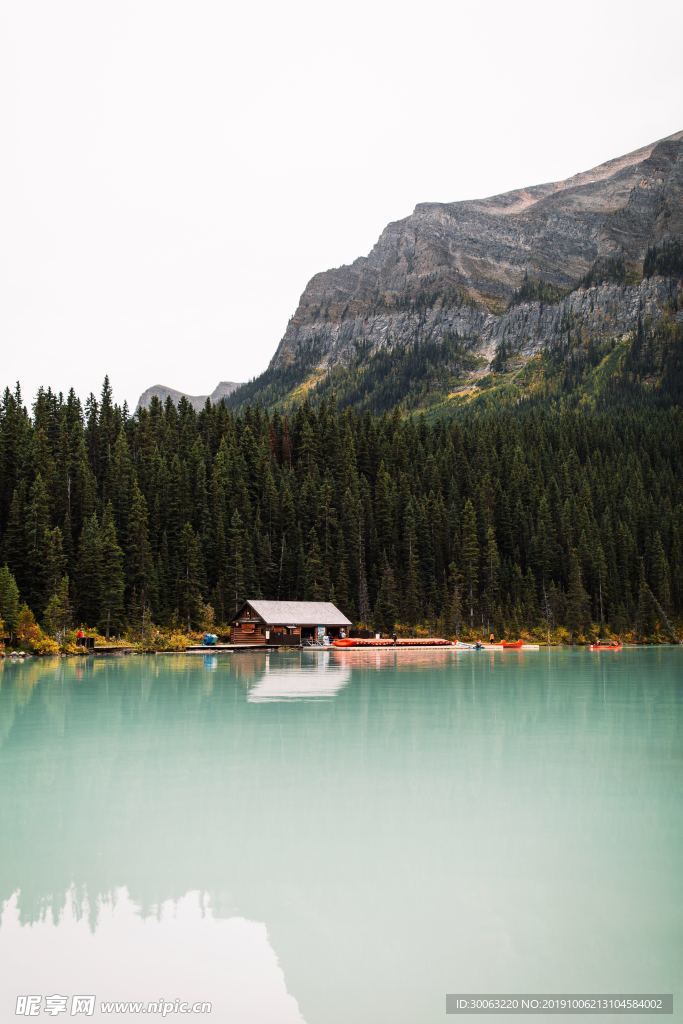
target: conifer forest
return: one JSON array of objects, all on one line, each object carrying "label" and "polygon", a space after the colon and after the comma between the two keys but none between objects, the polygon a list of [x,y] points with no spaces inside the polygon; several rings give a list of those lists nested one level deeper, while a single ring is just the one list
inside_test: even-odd
[{"label": "conifer forest", "polygon": [[115,403],[107,379],[99,397],[86,401],[41,390],[29,411],[18,389],[5,392],[0,405],[0,617],[9,636],[23,614],[53,636],[80,623],[113,638],[151,623],[161,628],[200,629],[227,623],[246,598],[332,600],[358,625],[384,631],[421,628],[449,637],[526,632],[577,640],[606,630],[640,639],[669,639],[683,611],[683,510],[680,408],[669,404],[585,409],[572,404],[528,402],[435,419],[337,409],[328,399],[283,411],[210,405],[196,413],[187,401],[152,404],[134,414]]}]

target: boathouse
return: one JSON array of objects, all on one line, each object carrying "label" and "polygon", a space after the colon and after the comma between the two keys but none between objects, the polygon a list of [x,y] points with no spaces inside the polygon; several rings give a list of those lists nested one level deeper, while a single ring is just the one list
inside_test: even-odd
[{"label": "boathouse", "polygon": [[298,646],[310,640],[321,641],[325,633],[331,638],[339,637],[340,630],[348,631],[351,622],[330,602],[271,601],[263,600],[250,600],[245,602],[234,617],[232,623],[232,643],[239,644]]}]

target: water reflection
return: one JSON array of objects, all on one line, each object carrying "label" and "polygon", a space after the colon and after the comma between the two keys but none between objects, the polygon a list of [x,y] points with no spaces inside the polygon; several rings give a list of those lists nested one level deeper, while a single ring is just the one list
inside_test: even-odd
[{"label": "water reflection", "polygon": [[[0,957],[5,978],[11,977],[14,993],[95,993],[98,1000],[183,1000],[190,1003],[213,1001],[211,1020],[233,1020],[249,1024],[305,1024],[295,999],[288,993],[284,976],[264,924],[240,917],[216,918],[199,893],[189,893],[178,901],[161,904],[153,917],[143,918],[124,887],[97,908],[97,930],[90,928],[78,895],[71,890],[57,920],[48,915],[28,929],[21,924],[16,893],[4,907],[0,937]],[[130,1014],[106,1014],[107,1020],[130,1020]],[[223,980],[219,989],[215,984],[215,978]]]},{"label": "water reflection", "polygon": [[[183,979],[182,961],[205,983],[201,998],[218,1000],[226,994],[225,972],[238,954],[222,924],[268,930],[253,970],[270,978],[266,946],[284,974],[282,984],[309,1023],[442,1020],[445,991],[599,990],[605,986],[669,991],[681,977],[680,877],[681,652],[634,652],[608,662],[564,651],[493,659],[465,653],[398,653],[256,652],[231,656],[164,657],[5,665],[0,671],[0,899],[10,901],[0,928],[0,1020],[16,994],[15,969],[35,988],[54,959],[85,956],[73,929],[93,935],[97,951],[86,963],[123,983],[123,998],[156,998]],[[126,951],[129,938],[155,983],[129,995],[125,984],[136,968]],[[190,893],[191,899],[195,955],[171,921]]]},{"label": "water reflection", "polygon": [[290,664],[282,665],[281,659],[276,660],[277,667],[273,667],[269,656],[266,661],[263,677],[248,688],[248,700],[253,703],[296,700],[307,700],[334,697],[351,679],[351,669],[335,661],[330,652],[321,652],[310,656],[303,663],[298,659]]}]

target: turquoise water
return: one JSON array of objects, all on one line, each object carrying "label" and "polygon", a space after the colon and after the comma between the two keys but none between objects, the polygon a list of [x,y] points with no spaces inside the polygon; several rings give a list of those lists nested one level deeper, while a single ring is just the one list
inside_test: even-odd
[{"label": "turquoise water", "polygon": [[212,1021],[322,1024],[424,1024],[445,1019],[445,992],[683,992],[681,787],[683,699],[683,648],[603,652],[302,652],[46,661],[0,664],[0,1021],[13,1020],[17,994],[96,993],[98,1000],[209,1000]]}]

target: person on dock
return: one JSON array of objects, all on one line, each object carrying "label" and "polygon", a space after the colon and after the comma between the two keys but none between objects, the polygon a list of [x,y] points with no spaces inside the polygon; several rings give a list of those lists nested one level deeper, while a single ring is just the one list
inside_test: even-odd
[{"label": "person on dock", "polygon": [[495,643],[495,637],[494,632],[491,632],[489,638],[489,643],[491,644]]}]

